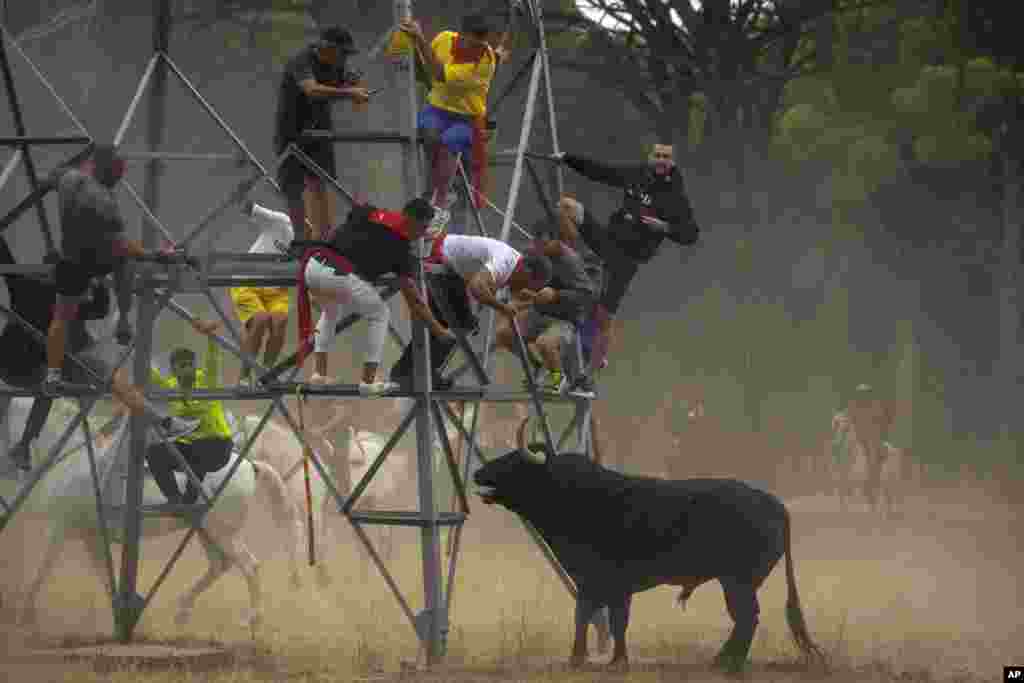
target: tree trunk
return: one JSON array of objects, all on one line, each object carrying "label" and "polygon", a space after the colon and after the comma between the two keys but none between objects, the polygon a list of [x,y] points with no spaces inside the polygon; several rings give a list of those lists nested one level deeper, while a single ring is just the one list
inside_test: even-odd
[{"label": "tree trunk", "polygon": [[1021,214],[1020,207],[1021,185],[1020,162],[1012,156],[1005,126],[996,142],[996,152],[999,156],[1002,176],[1001,218],[1002,226],[1002,237],[999,294],[999,352],[998,375],[1005,392],[1000,401],[1006,408],[1002,422],[1003,438],[1007,437],[1019,418],[1020,384],[1023,358],[1020,335],[1021,321],[1020,303],[1021,299],[1019,271],[1021,267]]},{"label": "tree trunk", "polygon": [[814,24],[814,39],[816,55],[816,61],[818,69],[827,72],[833,68],[835,61],[834,49],[835,39],[835,18],[831,13],[827,13],[817,19]]}]

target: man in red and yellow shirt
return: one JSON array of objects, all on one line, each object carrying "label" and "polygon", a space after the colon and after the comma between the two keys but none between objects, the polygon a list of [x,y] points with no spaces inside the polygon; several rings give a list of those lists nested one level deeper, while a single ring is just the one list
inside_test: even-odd
[{"label": "man in red and yellow shirt", "polygon": [[425,139],[432,164],[431,181],[431,202],[437,210],[431,227],[435,230],[443,229],[450,218],[448,188],[457,168],[456,156],[469,154],[478,207],[482,205],[480,194],[483,190],[487,163],[487,99],[497,64],[509,57],[506,45],[509,34],[500,35],[485,15],[475,14],[463,18],[461,32],[442,31],[427,45],[420,25],[414,20],[402,21],[400,28],[413,37],[418,58],[427,68],[431,81],[428,103],[419,113],[417,123],[420,133]]}]

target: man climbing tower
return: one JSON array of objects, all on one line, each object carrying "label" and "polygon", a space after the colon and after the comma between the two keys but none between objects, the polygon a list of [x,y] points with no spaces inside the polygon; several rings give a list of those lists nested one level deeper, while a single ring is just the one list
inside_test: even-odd
[{"label": "man climbing tower", "polygon": [[509,32],[500,35],[486,15],[472,14],[463,18],[460,32],[442,31],[428,44],[419,23],[414,20],[402,21],[400,28],[412,36],[417,56],[430,75],[431,85],[427,105],[418,113],[417,126],[426,143],[426,151],[431,164],[430,183],[430,201],[437,211],[431,227],[431,233],[442,231],[450,220],[450,210],[455,198],[448,190],[456,171],[458,154],[471,166],[477,206],[482,206],[482,194],[486,194],[487,152],[487,99],[497,64],[509,58]]},{"label": "man climbing tower", "polygon": [[682,176],[675,165],[672,145],[655,144],[646,164],[631,166],[612,166],[578,155],[560,154],[554,158],[591,180],[623,189],[624,193],[621,207],[612,214],[606,226],[601,225],[588,209],[574,199],[567,196],[560,198],[559,207],[562,222],[569,234],[578,235],[605,262],[606,286],[595,311],[598,328],[590,365],[596,370],[602,367],[609,351],[613,320],[632,280],[642,264],[651,260],[666,236],[681,245],[690,245],[697,241],[699,232],[685,189]]}]

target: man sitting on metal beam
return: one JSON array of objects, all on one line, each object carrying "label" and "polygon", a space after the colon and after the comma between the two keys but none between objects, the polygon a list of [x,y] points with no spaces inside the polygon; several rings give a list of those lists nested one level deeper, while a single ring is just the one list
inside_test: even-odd
[{"label": "man sitting on metal beam", "polygon": [[[533,301],[534,305],[518,315],[519,328],[529,351],[528,356],[536,369],[545,368],[549,377],[541,389],[553,393],[567,392],[570,386],[563,372],[562,358],[572,361],[572,365],[565,369],[572,380],[579,382],[583,376],[582,369],[576,361],[575,344],[577,330],[591,313],[599,295],[599,285],[589,275],[583,258],[570,246],[571,238],[564,227],[551,220],[540,220],[533,227],[533,250],[548,257],[553,267],[553,277],[548,290],[554,294],[548,295],[544,291]],[[496,346],[514,351],[517,343],[510,322],[505,319],[498,327],[495,338]],[[591,387],[581,384],[572,388],[578,392],[585,391],[592,395]]]},{"label": "man sitting on metal beam", "polygon": [[[279,90],[274,139],[274,146],[277,156],[283,155],[289,144],[294,144],[330,176],[336,177],[334,142],[329,140],[302,140],[304,130],[332,131],[330,103],[338,99],[350,99],[358,111],[368,102],[369,94],[363,85],[359,73],[346,70],[347,58],[358,52],[350,32],[339,26],[330,26],[323,30],[318,41],[305,47],[290,59],[285,66]],[[278,169],[278,182],[288,202],[288,211],[295,234],[304,235],[306,239],[320,240],[334,223],[334,195],[324,187],[322,180],[294,156],[289,156]],[[306,200],[312,209],[309,223],[313,233],[307,231]]]},{"label": "man sitting on metal beam", "polygon": [[125,237],[123,220],[114,193],[114,188],[124,175],[125,164],[112,145],[97,145],[88,159],[78,168],[63,168],[54,173],[49,182],[56,182],[62,230],[62,255],[55,268],[57,300],[47,336],[47,373],[42,385],[42,393],[53,396],[76,388],[63,381],[61,373],[69,323],[76,319],[79,304],[89,291],[90,281],[113,273],[120,315],[117,333],[118,340],[127,346],[133,333],[127,317],[132,303],[130,259],[173,259],[174,249],[153,253],[146,250],[141,243]]},{"label": "man sitting on metal beam", "polygon": [[[290,303],[290,294],[287,287],[235,287],[228,291],[242,326],[242,350],[252,356],[257,357],[266,335],[264,362],[267,367],[274,367],[285,341]],[[263,254],[288,254],[294,235],[291,222],[287,214],[265,208],[249,200],[242,205],[242,214],[249,218],[249,222],[260,229],[260,235],[250,248],[248,253]],[[243,364],[239,382],[240,389],[252,387],[251,368]]]},{"label": "man sitting on metal beam", "polygon": [[368,204],[355,204],[345,224],[336,229],[328,242],[315,243],[305,254],[300,268],[299,299],[300,366],[304,359],[308,341],[313,332],[309,296],[310,292],[321,301],[322,313],[316,328],[314,347],[316,363],[314,381],[324,381],[327,375],[327,350],[335,335],[336,325],[342,314],[342,308],[350,308],[367,320],[367,335],[363,370],[358,392],[363,395],[376,396],[397,389],[395,382],[377,382],[376,377],[390,320],[390,309],[373,284],[385,274],[394,273],[399,277],[400,290],[412,315],[425,322],[441,343],[452,338],[452,333],[438,321],[416,287],[417,262],[411,242],[422,237],[433,215],[433,209],[426,200],[417,198],[407,203],[401,213],[383,210]]},{"label": "man sitting on metal beam", "polygon": [[694,244],[698,240],[699,228],[694,219],[681,174],[675,165],[672,145],[654,144],[646,163],[629,166],[612,166],[579,155],[559,154],[553,158],[591,180],[623,189],[624,193],[621,207],[611,215],[607,226],[602,226],[588,209],[571,197],[564,196],[560,199],[559,208],[563,225],[570,234],[578,235],[604,262],[608,280],[600,301],[595,310],[599,333],[596,338],[591,363],[595,370],[600,369],[606,360],[610,344],[613,319],[630,283],[642,264],[651,260],[666,237],[682,245]]},{"label": "man sitting on metal beam", "polygon": [[482,14],[472,14],[463,18],[461,32],[441,31],[428,46],[419,22],[411,19],[400,23],[400,28],[412,37],[418,58],[426,67],[432,81],[427,104],[418,115],[417,127],[427,144],[428,157],[431,161],[431,203],[437,210],[431,232],[443,231],[450,219],[450,209],[455,199],[448,190],[457,169],[457,157],[471,152],[472,177],[478,194],[476,205],[482,207],[482,195],[486,194],[487,149],[488,133],[486,117],[488,95],[498,62],[507,61],[509,33],[499,34],[488,17]]},{"label": "man sitting on metal beam", "polygon": [[[504,242],[488,237],[464,235],[443,235],[435,240],[427,262],[445,266],[458,276],[457,288],[441,294],[450,302],[463,288],[480,303],[495,309],[510,320],[514,319],[522,309],[533,303],[551,303],[556,296],[554,291],[545,286],[552,277],[552,264],[545,255],[538,253],[523,254]],[[450,385],[439,376],[457,343],[453,339],[445,344],[431,344],[431,362],[434,385],[443,389]],[[413,370],[412,346],[411,342],[391,371],[392,381],[410,384]],[[505,304],[498,299],[498,292],[507,287],[513,302]],[[459,316],[457,309],[452,315]]]},{"label": "man sitting on metal beam", "polygon": [[[17,318],[10,316],[0,338],[0,379],[10,385],[25,389],[35,388],[46,371],[46,349],[42,340],[51,322],[58,288],[51,278],[42,279],[16,274],[4,274],[9,294],[10,307]],[[67,323],[70,350],[84,365],[71,361],[63,365],[64,375],[74,384],[98,386],[110,379],[114,394],[128,405],[133,412],[150,416],[172,438],[191,433],[200,423],[161,415],[147,403],[142,393],[129,382],[123,370],[114,372],[116,349],[112,341],[98,342],[87,330],[85,321],[105,318],[109,315],[110,295],[105,282],[95,279],[90,282],[87,298],[79,308],[74,319]],[[30,469],[30,445],[42,432],[52,405],[52,398],[35,398],[22,437],[8,454],[24,470]],[[0,239],[0,264],[11,264],[15,262],[6,240]],[[6,415],[11,397],[0,397],[0,415]]]},{"label": "man sitting on metal beam", "polygon": [[[194,320],[191,324],[196,331],[209,337],[204,368],[196,368],[196,353],[187,347],[178,347],[170,354],[171,376],[165,376],[155,368],[151,369],[151,382],[163,389],[185,391],[186,397],[170,400],[170,410],[173,415],[199,424],[197,429],[174,440],[174,444],[201,483],[206,474],[222,469],[229,462],[233,445],[232,434],[221,400],[193,399],[187,395],[195,389],[220,389],[220,365],[221,349],[212,337],[221,325],[216,321]],[[146,459],[155,482],[169,502],[188,504],[196,502],[199,492],[190,479],[183,495],[174,477],[174,470],[181,471],[180,463],[165,442],[153,444],[147,448]]]}]

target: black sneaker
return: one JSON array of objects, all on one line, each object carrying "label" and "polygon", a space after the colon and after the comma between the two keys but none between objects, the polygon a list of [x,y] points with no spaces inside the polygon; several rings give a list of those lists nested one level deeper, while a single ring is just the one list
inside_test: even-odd
[{"label": "black sneaker", "polygon": [[190,434],[197,430],[200,425],[200,420],[196,419],[186,419],[174,416],[169,416],[160,421],[160,426],[164,432],[165,436],[168,440],[174,440],[181,438]]}]

